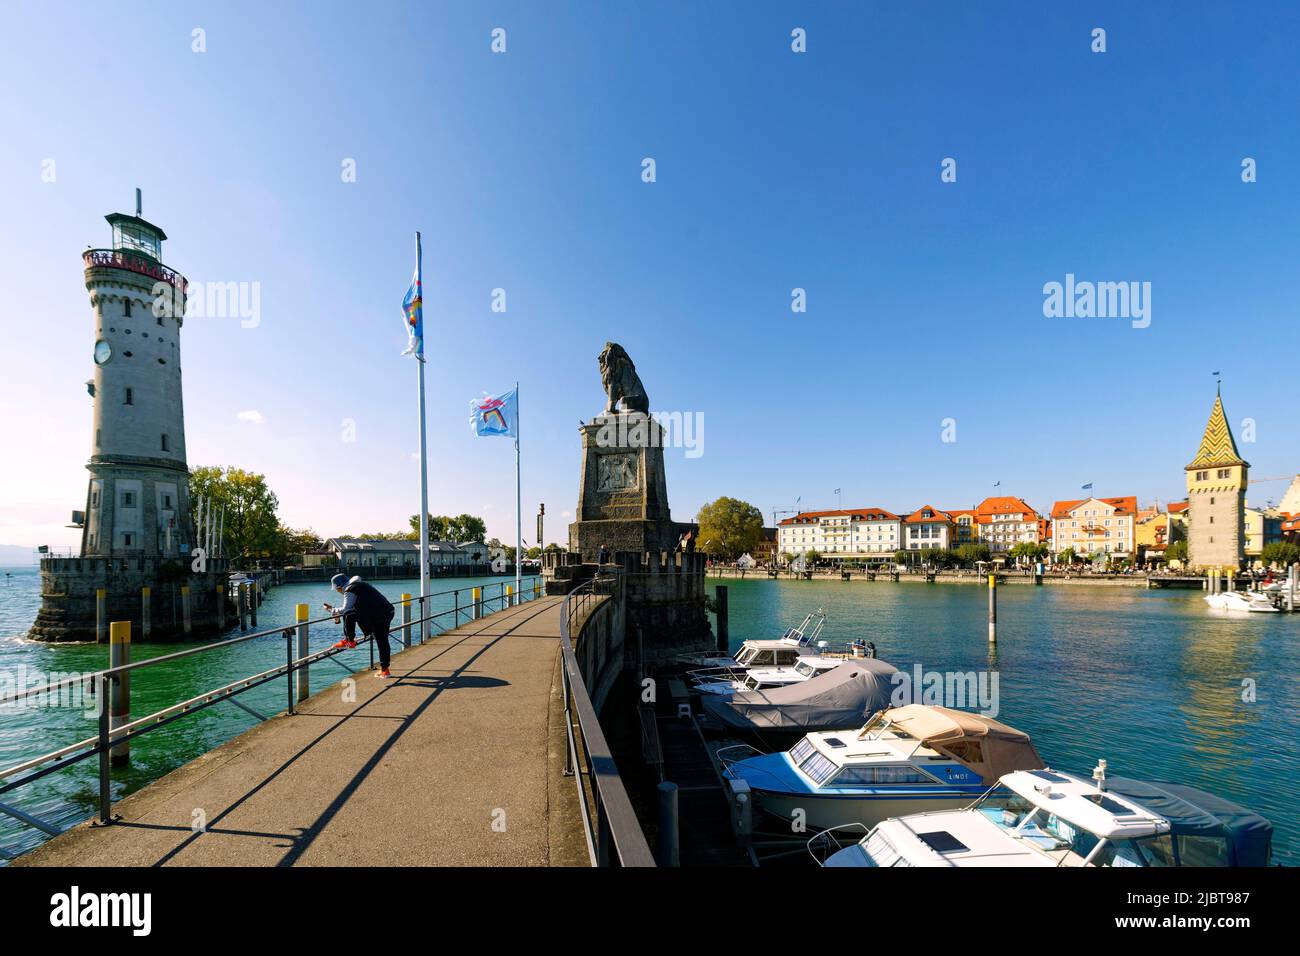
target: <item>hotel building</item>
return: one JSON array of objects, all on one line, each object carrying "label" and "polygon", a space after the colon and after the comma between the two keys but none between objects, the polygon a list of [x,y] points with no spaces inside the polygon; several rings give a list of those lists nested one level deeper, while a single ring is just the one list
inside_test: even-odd
[{"label": "hotel building", "polygon": [[777,552],[798,555],[815,551],[824,556],[850,558],[890,555],[900,549],[902,538],[900,516],[881,508],[863,508],[839,510],[803,512],[781,521],[777,530]]},{"label": "hotel building", "polygon": [[1056,501],[1051,512],[1052,530],[1052,548],[1054,557],[1069,548],[1082,557],[1099,553],[1110,557],[1123,558],[1131,556],[1135,547],[1135,523],[1138,510],[1136,496]]},{"label": "hotel building", "polygon": [[985,498],[975,509],[975,519],[978,532],[978,542],[987,546],[992,553],[1007,552],[1020,542],[1038,542],[1040,538],[1040,518],[1036,511],[1020,498],[1007,496]]}]

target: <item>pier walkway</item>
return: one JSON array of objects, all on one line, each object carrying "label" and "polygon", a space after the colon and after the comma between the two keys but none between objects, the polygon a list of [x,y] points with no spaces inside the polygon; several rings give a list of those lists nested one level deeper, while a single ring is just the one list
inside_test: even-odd
[{"label": "pier walkway", "polygon": [[568,865],[587,866],[588,858],[574,778],[564,776],[566,735],[560,674],[561,597],[544,597],[492,613],[393,655],[391,682],[364,670],[355,675],[355,701],[345,696],[348,680],[335,684],[298,705],[296,714],[276,716],[115,804],[113,825],[80,825],[14,862],[18,866]]}]

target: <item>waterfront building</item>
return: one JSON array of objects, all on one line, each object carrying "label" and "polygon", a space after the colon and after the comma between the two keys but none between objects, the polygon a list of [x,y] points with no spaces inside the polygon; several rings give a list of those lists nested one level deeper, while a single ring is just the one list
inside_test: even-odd
[{"label": "waterfront building", "polygon": [[992,553],[1007,552],[1020,542],[1037,543],[1041,537],[1040,515],[1022,499],[1010,496],[997,496],[984,499],[975,509],[975,520],[978,531],[977,540],[988,547]]},{"label": "waterfront building", "polygon": [[[419,540],[365,539],[342,537],[327,539],[326,548],[333,556],[333,565],[363,574],[366,568],[384,567],[410,567],[414,576],[418,576],[419,564]],[[466,568],[475,563],[469,552],[453,542],[445,541],[429,541],[429,561],[431,570]]]},{"label": "waterfront building", "polygon": [[1186,510],[1186,502],[1169,505],[1167,510],[1161,511],[1158,506],[1140,509],[1136,517],[1134,536],[1134,543],[1138,561],[1142,563],[1163,559],[1166,548],[1175,541],[1185,539],[1185,526],[1181,518]]},{"label": "waterfront building", "polygon": [[1244,533],[1245,537],[1244,554],[1247,560],[1252,563],[1261,560],[1263,548],[1269,544],[1282,541],[1282,525],[1287,516],[1279,510],[1272,508],[1253,508],[1247,504],[1243,511]]},{"label": "waterfront building", "polygon": [[911,551],[920,551],[934,549],[947,549],[953,546],[955,523],[947,513],[929,505],[924,505],[903,519],[904,536],[904,549]]},{"label": "waterfront building", "polygon": [[952,547],[958,547],[965,544],[973,544],[977,542],[979,537],[976,509],[946,509],[945,513],[949,515],[953,522]]},{"label": "waterfront building", "polygon": [[1300,515],[1300,473],[1292,480],[1278,505],[1278,511],[1288,515]]},{"label": "waterfront building", "polygon": [[42,606],[30,636],[44,640],[105,640],[97,616],[97,592],[101,590],[108,620],[136,622],[138,637],[145,607],[150,608],[151,638],[208,631],[219,625],[225,590],[220,576],[227,566],[215,534],[198,539],[191,509],[184,423],[180,340],[185,314],[187,280],[161,261],[161,247],[167,236],[160,227],[142,218],[138,190],[136,215],[114,213],[105,217],[111,228],[112,247],[82,252],[84,286],[89,296],[93,326],[93,378],[85,384],[93,404],[88,486],[83,508],[73,512],[73,524],[83,531],[78,556],[42,559]]},{"label": "waterfront building", "polygon": [[1081,557],[1096,555],[1120,559],[1130,557],[1135,547],[1135,525],[1138,508],[1135,496],[1062,500],[1054,503],[1051,514],[1052,528],[1052,553],[1054,557],[1067,550],[1072,550]]},{"label": "waterfront building", "polygon": [[777,552],[800,555],[815,551],[822,555],[849,558],[891,555],[901,547],[902,536],[900,516],[881,508],[865,508],[802,512],[781,521],[777,529]]},{"label": "waterfront building", "polygon": [[1239,568],[1245,555],[1245,494],[1247,489],[1249,464],[1240,457],[1224,410],[1221,394],[1217,393],[1196,455],[1184,469],[1188,494],[1188,532],[1189,564],[1194,568],[1224,567]]}]

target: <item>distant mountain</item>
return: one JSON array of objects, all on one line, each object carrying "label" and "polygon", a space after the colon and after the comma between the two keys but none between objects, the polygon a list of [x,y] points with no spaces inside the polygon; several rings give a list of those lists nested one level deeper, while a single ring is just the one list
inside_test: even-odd
[{"label": "distant mountain", "polygon": [[35,566],[37,562],[35,546],[0,545],[0,566]]}]

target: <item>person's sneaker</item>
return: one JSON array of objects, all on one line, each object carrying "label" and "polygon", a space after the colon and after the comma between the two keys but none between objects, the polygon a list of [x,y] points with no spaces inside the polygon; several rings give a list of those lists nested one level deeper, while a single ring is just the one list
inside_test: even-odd
[{"label": "person's sneaker", "polygon": [[350,649],[354,649],[358,646],[356,640],[347,640],[345,646]]},{"label": "person's sneaker", "polygon": [[382,679],[390,679],[391,675],[389,669],[386,668],[382,668],[378,671],[377,676]]},{"label": "person's sneaker", "polygon": [[350,646],[348,640],[345,638],[340,640],[333,645],[333,648],[337,649],[342,648],[346,648]]}]

